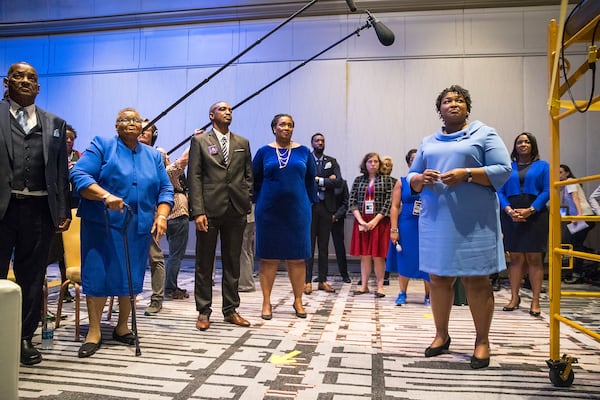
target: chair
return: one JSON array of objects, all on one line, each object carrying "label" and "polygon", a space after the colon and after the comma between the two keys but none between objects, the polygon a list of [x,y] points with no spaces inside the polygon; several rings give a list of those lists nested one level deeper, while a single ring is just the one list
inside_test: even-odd
[{"label": "chair", "polygon": [[[75,340],[80,342],[80,315],[81,293],[81,262],[80,231],[81,221],[80,217],[76,216],[76,208],[72,210],[73,217],[69,229],[62,233],[66,271],[66,281],[62,283],[60,290],[57,309],[55,328],[59,328],[61,320],[62,307],[64,298],[69,287],[69,285],[73,285],[75,292]],[[107,320],[111,319],[114,298],[110,297],[109,310],[107,316]]]},{"label": "chair", "polygon": [[63,301],[70,284],[73,285],[75,292],[75,340],[80,341],[80,314],[81,292],[81,261],[80,238],[80,217],[76,216],[76,210],[74,210],[72,219],[69,230],[62,232],[63,245],[65,254],[64,254],[66,269],[66,280],[61,285],[58,302],[55,326],[56,330],[60,326]]}]

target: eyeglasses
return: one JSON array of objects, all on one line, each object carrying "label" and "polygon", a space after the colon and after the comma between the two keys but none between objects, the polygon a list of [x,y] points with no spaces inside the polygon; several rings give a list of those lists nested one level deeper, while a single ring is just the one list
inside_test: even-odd
[{"label": "eyeglasses", "polygon": [[138,118],[120,118],[116,120],[118,121],[116,122],[121,123],[127,124],[132,123],[141,124],[142,122],[142,120]]}]

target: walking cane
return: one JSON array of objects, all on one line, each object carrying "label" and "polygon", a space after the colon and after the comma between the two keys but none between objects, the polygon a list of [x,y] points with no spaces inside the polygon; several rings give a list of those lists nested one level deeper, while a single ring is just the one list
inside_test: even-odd
[{"label": "walking cane", "polygon": [[135,298],[133,288],[131,268],[129,253],[128,238],[127,233],[132,217],[132,209],[127,203],[123,203],[124,207],[126,210],[125,218],[122,229],[122,233],[124,242],[125,257],[129,291],[129,297],[131,306],[132,326],[132,330],[135,337],[136,352],[135,355],[140,357],[141,353],[137,328]]}]

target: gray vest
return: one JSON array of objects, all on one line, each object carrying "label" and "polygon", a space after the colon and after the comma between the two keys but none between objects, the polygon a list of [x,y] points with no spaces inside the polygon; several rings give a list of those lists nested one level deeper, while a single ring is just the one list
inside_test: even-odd
[{"label": "gray vest", "polygon": [[13,167],[13,178],[11,186],[13,190],[22,190],[26,188],[33,191],[47,190],[45,178],[45,166],[43,154],[43,143],[42,130],[39,123],[30,130],[29,134],[25,135],[24,131],[15,118],[11,118],[11,128],[14,157],[12,161]]}]

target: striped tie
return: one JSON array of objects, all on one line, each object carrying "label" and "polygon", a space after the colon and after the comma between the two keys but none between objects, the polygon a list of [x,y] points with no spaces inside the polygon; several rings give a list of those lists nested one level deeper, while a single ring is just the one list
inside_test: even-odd
[{"label": "striped tie", "polygon": [[221,140],[221,144],[223,156],[224,160],[226,164],[229,164],[228,151],[227,141],[227,137],[225,136],[223,136]]}]

